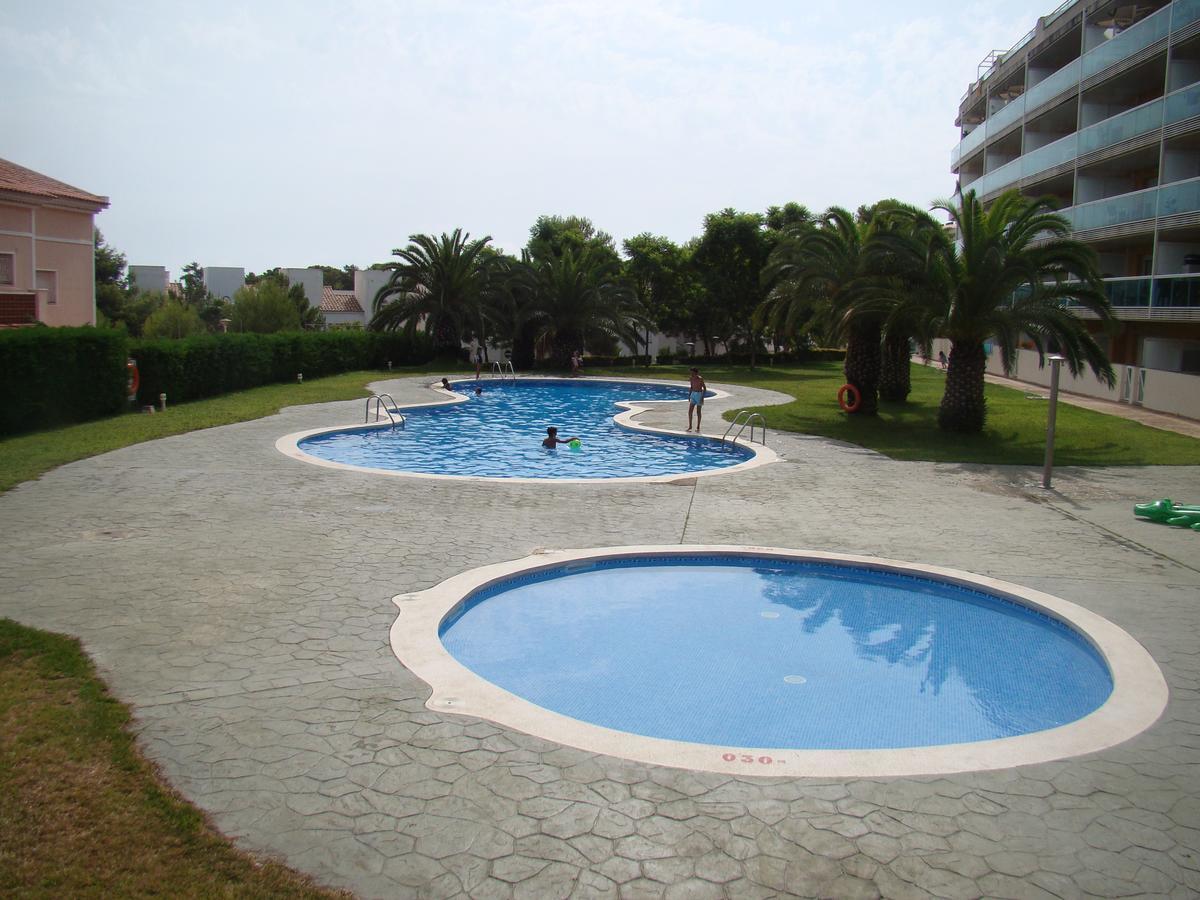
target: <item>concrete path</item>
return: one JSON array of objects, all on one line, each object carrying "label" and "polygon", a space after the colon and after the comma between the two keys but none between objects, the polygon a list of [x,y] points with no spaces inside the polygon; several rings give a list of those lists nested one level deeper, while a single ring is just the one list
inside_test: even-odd
[{"label": "concrete path", "polygon": [[[133,705],[143,746],[177,786],[240,843],[366,897],[964,897],[1195,896],[1200,893],[1200,534],[1135,520],[1132,503],[1165,496],[1200,503],[1200,468],[1059,469],[1053,492],[1042,492],[1032,469],[899,462],[823,439],[771,434],[784,461],[751,472],[679,485],[505,485],[383,478],[323,469],[286,458],[273,448],[281,434],[361,418],[358,401],[290,409],[267,419],[160,440],[69,465],[0,497],[0,613],[30,625],[79,635],[118,695]],[[469,568],[551,548],[673,542],[744,543],[867,554],[961,568],[1044,590],[1096,610],[1137,637],[1159,661],[1173,694],[1163,719],[1137,738],[1093,756],[996,772],[920,778],[842,781],[724,776],[658,768],[562,747],[482,721],[435,713],[423,707],[429,689],[399,665],[387,646],[395,593],[422,589]],[[407,379],[385,385],[400,403],[430,399],[423,384]],[[728,407],[772,402],[768,392],[732,387]],[[706,410],[706,433],[722,431],[715,405]],[[685,413],[653,412],[683,428]]]}]

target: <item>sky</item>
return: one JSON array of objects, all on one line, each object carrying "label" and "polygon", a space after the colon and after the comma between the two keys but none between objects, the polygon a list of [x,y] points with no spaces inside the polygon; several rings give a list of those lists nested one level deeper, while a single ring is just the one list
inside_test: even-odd
[{"label": "sky", "polygon": [[96,225],[132,265],[165,265],[176,279],[186,262],[247,269],[382,263],[413,234],[463,230],[517,253],[539,215],[581,215],[620,241],[647,231],[681,243],[701,233],[705,214],[729,207],[750,212],[796,200],[816,212],[835,204],[851,208],[891,197],[926,207],[955,189],[949,166],[958,103],[988,51],[1008,49],[1056,4],[991,0],[846,0],[842,2],[677,0],[423,0],[419,2],[168,2],[16,0],[0,21],[0,157],[111,199]]}]

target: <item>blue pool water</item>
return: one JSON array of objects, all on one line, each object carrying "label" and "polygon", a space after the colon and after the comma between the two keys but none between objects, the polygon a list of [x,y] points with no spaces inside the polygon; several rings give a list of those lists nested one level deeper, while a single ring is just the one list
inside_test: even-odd
[{"label": "blue pool water", "polygon": [[[569,478],[606,478],[676,474],[733,466],[754,456],[751,451],[709,439],[641,433],[618,427],[613,421],[618,400],[659,401],[686,401],[686,388],[663,385],[591,381],[577,382],[524,380],[504,382],[485,380],[456,382],[455,389],[470,396],[466,403],[404,410],[409,422],[405,428],[342,431],[306,438],[299,445],[301,450],[318,458],[358,466],[424,473],[496,477]],[[548,450],[540,446],[549,425],[559,428],[559,438],[580,437],[582,448]],[[686,404],[676,406],[681,427],[686,427]],[[485,391],[480,397],[472,393],[477,384]]]},{"label": "blue pool water", "polygon": [[841,565],[744,557],[680,557],[590,562],[508,580],[471,594],[441,625],[441,640],[456,659],[489,681],[540,706],[577,719],[635,734],[722,746],[804,749],[872,749],[923,746],[1009,737],[1069,723],[1100,707],[1113,690],[1109,668],[1084,637],[1062,623],[1009,600],[935,580]]}]

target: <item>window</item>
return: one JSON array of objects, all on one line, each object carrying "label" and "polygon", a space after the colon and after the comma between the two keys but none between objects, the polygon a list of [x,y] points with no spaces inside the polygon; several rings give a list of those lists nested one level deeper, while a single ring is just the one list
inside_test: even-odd
[{"label": "window", "polygon": [[45,302],[52,305],[57,303],[57,272],[46,270],[38,270],[36,273],[36,286],[37,290],[46,292],[45,298]]},{"label": "window", "polygon": [[0,285],[13,285],[15,282],[15,255],[11,253],[0,253]]}]

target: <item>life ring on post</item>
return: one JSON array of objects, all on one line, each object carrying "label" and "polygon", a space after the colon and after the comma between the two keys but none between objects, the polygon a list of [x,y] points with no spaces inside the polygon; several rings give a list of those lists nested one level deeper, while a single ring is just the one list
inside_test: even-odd
[{"label": "life ring on post", "polygon": [[132,358],[128,358],[126,363],[127,375],[127,395],[130,402],[135,401],[140,383],[140,378],[136,361]]},{"label": "life ring on post", "polygon": [[[842,410],[848,413],[854,413],[860,408],[862,400],[861,392],[857,387],[848,383],[842,386],[838,392],[838,403]],[[847,394],[851,399],[847,401]]]}]

